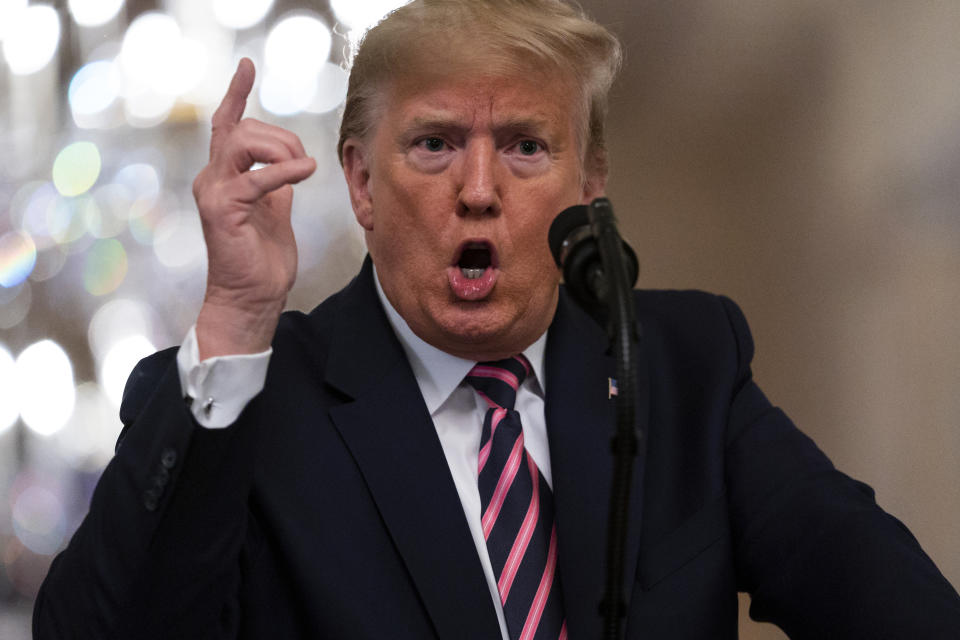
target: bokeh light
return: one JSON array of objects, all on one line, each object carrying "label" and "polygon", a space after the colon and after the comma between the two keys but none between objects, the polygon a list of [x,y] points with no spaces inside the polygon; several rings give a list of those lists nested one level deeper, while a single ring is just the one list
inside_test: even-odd
[{"label": "bokeh light", "polygon": [[18,394],[15,392],[16,386],[15,360],[5,346],[0,343],[0,389],[5,390],[0,395],[0,434],[15,424],[19,416]]},{"label": "bokeh light", "polygon": [[5,36],[12,28],[15,23],[16,14],[17,14],[28,6],[28,0],[0,0],[0,41],[4,40]]},{"label": "bokeh light", "polygon": [[78,241],[86,234],[88,217],[96,214],[97,205],[93,198],[88,195],[72,198],[60,197],[47,212],[47,227],[51,238],[61,245],[69,245]]},{"label": "bokeh light", "polygon": [[329,56],[332,42],[331,32],[315,15],[299,14],[281,19],[269,32],[264,47],[264,62],[267,68],[276,73],[287,73],[302,76],[316,74]]},{"label": "bokeh light", "polygon": [[147,12],[136,18],[130,25],[125,33],[119,59],[123,77],[123,93],[125,100],[125,110],[129,123],[135,126],[151,126],[164,120],[174,105],[177,97],[194,89],[204,80],[209,58],[207,48],[201,40],[184,36],[176,20],[167,14],[156,12]]},{"label": "bokeh light", "polygon": [[9,329],[17,325],[25,319],[30,309],[32,301],[32,288],[28,280],[15,287],[11,288],[0,287],[0,329]]},{"label": "bokeh light", "polygon": [[101,168],[101,158],[99,150],[93,142],[80,141],[68,145],[61,150],[56,157],[53,165],[52,174],[54,186],[63,196],[77,196],[86,192],[95,184],[99,176]]},{"label": "bokeh light", "polygon": [[4,32],[3,53],[12,72],[17,75],[29,75],[42,69],[50,62],[57,50],[60,38],[61,30],[58,14],[52,6],[44,4],[35,4],[14,12],[9,17],[8,29]]},{"label": "bokeh light", "polygon": [[122,7],[125,0],[68,0],[68,7],[76,23],[80,25],[89,27],[102,25],[114,18]]},{"label": "bokeh light", "polygon": [[44,226],[49,237],[59,244],[68,244],[84,233],[85,229],[82,220],[78,220],[75,215],[76,209],[72,198],[56,197],[50,201],[50,205],[45,210],[45,221]]},{"label": "bokeh light", "polygon": [[140,244],[150,246],[155,242],[156,231],[166,216],[167,208],[155,201],[137,200],[131,208],[128,224],[131,236]]},{"label": "bokeh light", "polygon": [[113,60],[98,60],[84,65],[74,75],[68,88],[68,98],[74,120],[80,128],[90,128],[110,125],[109,120],[99,117],[114,104],[120,96],[122,87],[122,77],[118,64]]},{"label": "bokeh light", "polygon": [[42,340],[27,347],[16,359],[16,375],[20,406],[20,414],[25,424],[34,432],[43,436],[51,435],[61,429],[73,412],[75,397],[75,391],[72,365],[67,355],[59,345],[51,340]]},{"label": "bokeh light", "polygon": [[173,95],[158,94],[150,91],[144,91],[137,93],[126,94],[124,102],[124,113],[126,124],[136,128],[148,128],[156,126],[164,122],[175,104],[176,100]]},{"label": "bokeh light", "polygon": [[126,251],[121,243],[113,238],[96,241],[85,256],[83,271],[84,288],[92,295],[101,296],[115,291],[126,277],[128,264]]},{"label": "bokeh light", "polygon": [[30,280],[36,282],[41,282],[55,277],[62,269],[66,263],[69,248],[59,245],[38,252],[36,264],[30,276]]},{"label": "bokeh light", "polygon": [[90,232],[91,228],[97,228],[100,226],[98,222],[101,217],[100,207],[99,203],[92,193],[88,192],[80,196],[70,199],[74,206],[74,215],[72,221],[75,226],[84,233]]},{"label": "bokeh light", "polygon": [[23,186],[15,195],[10,208],[11,221],[14,226],[30,234],[39,251],[57,243],[51,236],[48,224],[51,217],[50,211],[57,207],[62,198],[51,182],[30,182]]},{"label": "bokeh light", "polygon": [[124,36],[119,57],[123,78],[124,111],[129,125],[137,127],[147,127],[154,126],[164,121],[175,104],[177,96],[191,89],[203,79],[207,62],[206,50],[202,42],[184,37],[178,24],[170,15],[158,12],[147,12],[137,17],[129,26]]},{"label": "bokeh light", "polygon": [[14,226],[19,227],[23,227],[23,212],[27,207],[28,202],[37,190],[48,182],[37,180],[31,180],[23,183],[13,194],[9,200],[9,219]]},{"label": "bokeh light", "polygon": [[151,164],[140,162],[136,162],[127,165],[118,170],[114,177],[112,182],[124,188],[129,200],[154,200],[159,196],[161,180],[157,169]]},{"label": "bokeh light", "polygon": [[331,0],[330,5],[338,20],[354,31],[363,32],[376,24],[391,11],[406,4],[408,0],[365,0],[361,1],[353,0]]},{"label": "bokeh light", "polygon": [[223,29],[204,20],[202,27],[191,30],[191,37],[202,44],[203,65],[190,61],[185,73],[191,74],[190,78],[185,79],[185,83],[193,86],[179,95],[179,101],[196,107],[193,117],[209,117],[220,102],[226,90],[231,75],[239,56],[235,56],[235,50],[237,35],[232,29]]},{"label": "bokeh light", "polygon": [[156,226],[153,248],[158,261],[166,267],[172,269],[187,269],[201,266],[206,253],[199,217],[195,212],[181,212],[164,217]]},{"label": "bokeh light", "polygon": [[107,397],[115,406],[119,407],[126,382],[132,370],[139,360],[155,352],[155,346],[143,335],[132,335],[118,340],[107,350],[99,374],[99,382]]},{"label": "bokeh light", "polygon": [[22,544],[35,553],[43,555],[51,555],[57,551],[64,542],[66,534],[66,520],[64,507],[60,498],[50,490],[36,485],[27,487],[17,495],[13,503],[12,514],[14,532]]},{"label": "bokeh light", "polygon": [[0,286],[11,288],[23,282],[31,273],[35,265],[37,257],[37,247],[29,233],[22,231],[11,231],[0,236]]},{"label": "bokeh light", "polygon": [[330,54],[332,39],[329,29],[314,15],[298,14],[281,19],[269,32],[264,45],[264,73],[259,92],[260,101],[263,108],[277,115],[291,115],[308,109],[317,92],[318,75]]},{"label": "bokeh light", "polygon": [[195,38],[183,37],[173,55],[172,62],[175,70],[174,74],[175,82],[170,87],[178,96],[188,93],[199,85],[204,80],[209,62],[209,52],[204,42]]},{"label": "bokeh light", "polygon": [[261,21],[273,5],[274,0],[213,0],[212,6],[215,18],[223,26],[235,29],[244,29],[253,26]]},{"label": "bokeh light", "polygon": [[77,386],[75,411],[73,415],[64,428],[55,436],[58,452],[71,468],[89,472],[96,472],[104,467],[113,455],[117,437],[122,426],[119,417],[116,405],[111,402],[96,382],[85,382]]},{"label": "bokeh light", "polygon": [[152,310],[144,303],[136,300],[124,298],[116,298],[102,305],[94,314],[89,325],[87,335],[91,350],[98,361],[102,361],[114,342],[121,339],[136,335],[148,336],[152,335]]},{"label": "bokeh light", "polygon": [[259,97],[261,106],[270,113],[281,116],[289,116],[306,110],[311,104],[317,92],[317,86],[316,75],[310,75],[300,78],[294,78],[288,74],[272,72],[269,67],[261,82],[259,89]]},{"label": "bokeh light", "polygon": [[175,51],[182,38],[181,30],[174,18],[164,13],[151,11],[141,14],[129,25],[124,36],[119,59],[125,78],[129,84],[152,89],[156,92],[175,96],[177,80],[174,76],[175,70],[169,62],[171,52]]},{"label": "bokeh light", "polygon": [[337,64],[327,62],[321,68],[317,75],[316,90],[311,102],[305,110],[317,114],[327,113],[335,110],[344,102],[347,91],[349,76],[348,72]]},{"label": "bokeh light", "polygon": [[110,183],[98,187],[93,190],[92,195],[97,205],[95,209],[85,211],[86,218],[85,222],[90,235],[96,238],[105,238],[114,237],[126,229],[130,203],[128,190],[121,185]]}]

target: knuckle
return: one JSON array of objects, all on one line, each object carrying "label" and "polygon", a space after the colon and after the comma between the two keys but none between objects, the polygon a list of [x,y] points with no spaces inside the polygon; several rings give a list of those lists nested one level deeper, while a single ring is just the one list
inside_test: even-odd
[{"label": "knuckle", "polygon": [[192,186],[192,192],[195,199],[199,202],[204,191],[205,181],[205,170],[202,170],[196,177],[193,181]]},{"label": "knuckle", "polygon": [[218,206],[218,197],[215,188],[205,181],[201,182],[199,177],[194,183],[194,197],[201,217],[214,211]]},{"label": "knuckle", "polygon": [[214,121],[211,127],[211,135],[215,138],[224,136],[230,132],[230,126],[219,122]]}]

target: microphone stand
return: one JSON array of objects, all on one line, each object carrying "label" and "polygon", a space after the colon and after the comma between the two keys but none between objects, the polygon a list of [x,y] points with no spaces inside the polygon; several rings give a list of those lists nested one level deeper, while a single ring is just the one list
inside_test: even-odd
[{"label": "microphone stand", "polygon": [[608,519],[605,592],[599,608],[604,620],[604,639],[619,640],[626,609],[623,593],[625,556],[632,473],[640,436],[635,426],[637,397],[636,352],[641,330],[636,320],[632,288],[639,270],[635,252],[620,238],[609,199],[597,198],[589,206],[576,205],[561,211],[550,227],[548,241],[557,266],[562,268],[567,288],[576,303],[606,329],[610,350],[616,358],[617,391],[615,403],[616,421],[611,447],[614,459]]},{"label": "microphone stand", "polygon": [[[607,571],[605,591],[600,607],[604,620],[604,639],[617,640],[621,637],[621,622],[626,614],[623,587],[629,499],[634,459],[637,453],[640,436],[635,426],[636,394],[636,347],[640,333],[636,318],[631,282],[628,278],[622,239],[617,232],[612,207],[605,197],[591,203],[588,213],[599,251],[604,274],[594,274],[593,280],[607,309],[607,332],[616,361],[617,384],[615,433],[610,443],[614,459],[610,498],[607,543]],[[605,281],[599,281],[605,273]]]}]

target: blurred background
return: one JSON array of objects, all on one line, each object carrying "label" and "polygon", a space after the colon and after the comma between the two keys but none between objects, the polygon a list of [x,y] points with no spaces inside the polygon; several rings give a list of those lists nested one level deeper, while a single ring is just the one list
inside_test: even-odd
[{"label": "blurred background", "polygon": [[[880,504],[905,522],[955,586],[960,580],[960,157],[960,3],[933,0],[831,1],[583,0],[584,7],[623,38],[627,55],[625,71],[612,96],[609,132],[612,169],[609,191],[624,232],[642,259],[640,287],[703,288],[732,296],[745,310],[757,340],[756,376],[765,390],[847,472],[877,488]],[[335,143],[351,42],[401,0],[72,0],[49,3],[0,0],[0,588],[0,639],[28,638],[31,602],[53,556],[77,527],[121,426],[116,413],[126,375],[140,356],[180,342],[198,310],[203,291],[205,255],[190,184],[206,161],[210,117],[240,56],[253,58],[259,74],[246,114],[295,130],[318,163],[316,175],[297,187],[293,214],[300,250],[300,275],[288,304],[306,310],[348,281],[365,255],[336,162]],[[748,621],[743,596],[741,638],[784,638],[776,628]]]}]

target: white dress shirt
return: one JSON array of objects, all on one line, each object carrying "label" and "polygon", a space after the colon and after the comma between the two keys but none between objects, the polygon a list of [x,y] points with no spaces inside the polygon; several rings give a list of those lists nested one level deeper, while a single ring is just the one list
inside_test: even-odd
[{"label": "white dress shirt", "polygon": [[[415,335],[383,293],[379,280],[375,277],[377,294],[409,361],[427,408],[431,416],[461,501],[497,614],[503,639],[510,640],[492,567],[481,527],[481,507],[478,486],[478,457],[482,426],[487,404],[463,379],[476,363],[453,356],[430,345]],[[271,350],[252,355],[215,357],[200,362],[195,330],[191,328],[178,354],[177,360],[183,394],[192,398],[191,410],[198,423],[207,428],[225,428],[234,422],[248,402],[263,389]],[[515,406],[521,417],[525,447],[535,461],[548,484],[553,487],[544,411],[545,381],[543,369],[546,333],[522,352],[532,365],[533,374],[527,377],[518,391]]]}]

